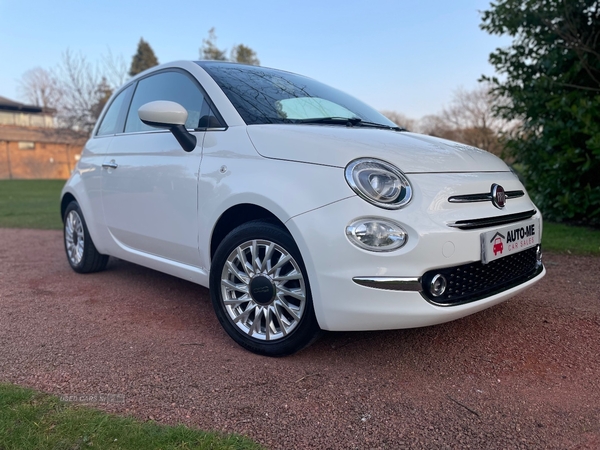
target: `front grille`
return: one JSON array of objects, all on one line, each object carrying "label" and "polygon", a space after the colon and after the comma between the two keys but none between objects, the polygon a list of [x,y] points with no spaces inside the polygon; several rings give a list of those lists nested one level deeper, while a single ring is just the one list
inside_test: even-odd
[{"label": "front grille", "polygon": [[[429,300],[437,304],[448,306],[461,304],[481,299],[509,289],[522,283],[534,277],[538,272],[541,266],[537,259],[537,246],[524,251],[498,259],[484,265],[480,261],[459,266],[429,271],[422,276],[423,293]],[[439,273],[447,279],[447,288],[443,295],[436,297],[431,294],[430,287],[432,279]]]},{"label": "front grille", "polygon": [[[448,201],[452,203],[468,203],[477,202],[492,201],[492,195],[491,191],[486,193],[459,195],[449,197]],[[515,190],[511,191],[505,191],[506,199],[520,198],[524,195],[524,191],[520,190]]]}]

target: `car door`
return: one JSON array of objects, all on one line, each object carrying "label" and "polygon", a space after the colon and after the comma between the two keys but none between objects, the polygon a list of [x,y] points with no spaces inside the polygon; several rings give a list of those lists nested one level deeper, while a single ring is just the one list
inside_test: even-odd
[{"label": "car door", "polygon": [[[138,81],[126,118],[124,133],[119,134],[114,137],[104,158],[102,174],[102,199],[106,225],[115,242],[125,251],[139,256],[139,252],[156,256],[188,265],[199,266],[198,246],[197,185],[198,175],[202,154],[201,150],[204,132],[197,129],[201,118],[210,108],[200,87],[194,78],[186,72],[172,69],[154,73]],[[138,108],[144,104],[156,100],[169,100],[181,104],[189,112],[186,127],[197,137],[198,145],[193,151],[185,153],[171,132],[150,127],[142,123],[138,116]]]}]

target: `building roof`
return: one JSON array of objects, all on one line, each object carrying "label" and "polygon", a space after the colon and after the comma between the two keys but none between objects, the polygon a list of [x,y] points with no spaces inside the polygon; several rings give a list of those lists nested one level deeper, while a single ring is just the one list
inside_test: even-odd
[{"label": "building roof", "polygon": [[11,111],[18,111],[34,113],[53,113],[56,111],[51,108],[46,108],[34,105],[29,105],[17,102],[9,99],[5,97],[0,96],[0,110]]},{"label": "building roof", "polygon": [[89,136],[88,134],[74,131],[69,129],[59,128],[30,128],[11,126],[0,126],[0,141],[25,141],[45,143],[58,143],[78,145],[84,145]]}]

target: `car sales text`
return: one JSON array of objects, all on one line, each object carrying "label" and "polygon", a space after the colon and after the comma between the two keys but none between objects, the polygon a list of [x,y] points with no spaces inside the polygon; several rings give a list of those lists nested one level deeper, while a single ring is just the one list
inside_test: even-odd
[{"label": "car sales text", "polygon": [[512,230],[508,231],[506,241],[509,247],[509,251],[515,249],[527,247],[535,244],[536,241],[535,236],[536,235],[535,224],[532,224],[525,227],[519,227]]}]

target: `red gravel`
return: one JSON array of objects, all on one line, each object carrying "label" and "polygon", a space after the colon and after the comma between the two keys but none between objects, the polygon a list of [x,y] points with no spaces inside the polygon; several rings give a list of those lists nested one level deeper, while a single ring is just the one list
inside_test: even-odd
[{"label": "red gravel", "polygon": [[221,329],[213,313],[206,288],[119,260],[111,260],[106,272],[90,275],[75,275],[66,262],[59,231],[0,229],[0,380],[36,388],[55,394],[123,394],[126,402],[94,405],[106,410],[165,423],[175,423],[244,434],[271,449],[344,448],[549,448],[600,449],[600,258],[546,254],[548,275],[533,289],[501,305],[458,321],[429,328],[381,332],[329,333],[309,349],[281,360],[257,356],[240,349]]}]

